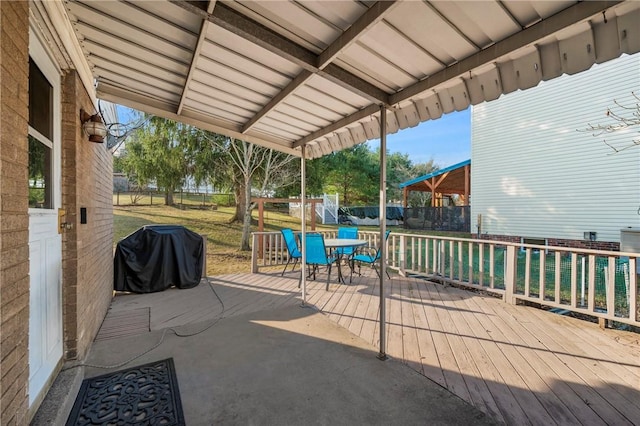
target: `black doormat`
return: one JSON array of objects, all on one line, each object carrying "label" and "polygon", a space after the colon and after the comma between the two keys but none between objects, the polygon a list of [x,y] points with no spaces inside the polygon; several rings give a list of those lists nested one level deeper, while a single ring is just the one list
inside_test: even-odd
[{"label": "black doormat", "polygon": [[66,424],[67,426],[78,425],[159,425],[168,426],[185,424],[173,358],[159,361],[91,378],[84,380]]}]

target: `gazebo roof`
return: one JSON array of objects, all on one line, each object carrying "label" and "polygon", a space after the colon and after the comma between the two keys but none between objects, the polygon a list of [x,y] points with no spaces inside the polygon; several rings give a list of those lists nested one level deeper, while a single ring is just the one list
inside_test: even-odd
[{"label": "gazebo roof", "polygon": [[[467,160],[428,174],[424,175],[400,184],[400,188],[412,191],[431,192],[432,188],[428,186],[433,182],[437,182],[437,192],[448,194],[465,194],[465,177],[469,175],[465,171],[465,167],[471,165],[471,160]],[[468,183],[466,188],[469,188]]]},{"label": "gazebo roof", "polygon": [[127,1],[78,1],[33,2],[33,15],[48,17],[41,20],[46,37],[61,65],[78,70],[90,94],[95,86],[99,98],[300,156],[303,144],[308,158],[318,157],[380,136],[380,106],[388,107],[387,132],[392,133],[519,89],[525,89],[566,73],[578,73],[598,63],[640,50],[640,2],[596,1],[352,1]]}]

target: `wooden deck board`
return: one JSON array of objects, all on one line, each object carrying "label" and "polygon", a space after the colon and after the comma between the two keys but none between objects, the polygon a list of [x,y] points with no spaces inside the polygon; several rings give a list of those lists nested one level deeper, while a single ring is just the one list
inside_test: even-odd
[{"label": "wooden deck board", "polygon": [[526,379],[527,385],[534,393],[551,417],[554,423],[561,425],[580,425],[580,421],[575,417],[563,402],[566,396],[576,397],[572,390],[565,386],[557,395],[553,388],[554,379],[547,373],[548,368],[538,357],[535,351],[518,344],[513,340],[517,340],[508,324],[501,320],[493,321],[490,315],[486,315],[487,306],[476,298],[466,298],[465,302],[467,307],[478,312],[475,317],[480,326],[491,332],[491,338],[496,340],[507,358],[520,370],[522,376]]},{"label": "wooden deck board", "polygon": [[350,299],[350,302],[346,305],[342,315],[338,322],[338,324],[346,329],[350,328],[352,322],[354,321],[357,309],[363,296],[363,293],[366,288],[357,282],[350,285],[354,285],[353,293]]},{"label": "wooden deck board", "polygon": [[390,293],[389,291],[387,314],[388,312],[387,331],[387,352],[396,358],[402,361],[406,359],[404,343],[402,316],[402,309],[404,304],[401,301],[401,290],[397,280],[390,280]]},{"label": "wooden deck board", "polygon": [[377,325],[378,325],[380,311],[379,294],[380,289],[376,281],[370,280],[369,282],[372,287],[372,292],[370,296],[370,302],[365,313],[362,328],[359,336],[371,344],[379,348],[379,334]]},{"label": "wooden deck board", "polygon": [[[576,392],[576,384],[579,378],[572,374],[568,373],[566,367],[559,363],[553,352],[543,345],[541,340],[528,329],[532,322],[523,322],[520,317],[513,318],[509,321],[505,321],[494,314],[487,317],[502,325],[501,329],[509,338],[509,343],[515,345],[526,358],[528,362],[546,382],[553,392],[569,411],[565,416],[570,417],[569,413],[576,417],[582,424],[591,425],[605,424],[602,420],[594,411],[590,409],[581,396],[580,391]],[[564,407],[558,406],[555,410],[559,413],[563,411]],[[556,418],[562,418],[563,414],[556,414]],[[553,406],[548,410],[553,412]]]},{"label": "wooden deck board", "polygon": [[588,402],[588,406],[592,409],[608,424],[632,424],[625,416],[631,407],[626,399],[621,397],[615,388],[605,389],[610,386],[600,379],[588,368],[583,363],[588,361],[582,355],[583,351],[567,342],[566,336],[570,333],[560,334],[556,328],[542,327],[537,322],[530,325],[530,328],[536,328],[539,336],[545,337],[549,349],[556,355],[558,362],[562,364],[579,378],[582,389],[580,391],[582,399]]},{"label": "wooden deck board", "polygon": [[[429,290],[434,300],[443,308],[439,310],[438,315],[442,323],[457,360],[464,380],[467,385],[475,379],[475,373],[479,373],[506,422],[510,424],[530,424],[530,420],[524,412],[513,394],[501,375],[501,369],[496,368],[482,344],[481,340],[470,339],[467,326],[458,310],[454,307],[451,299],[456,296],[450,291],[442,286],[431,286]],[[473,401],[477,401],[475,405],[482,409],[479,401],[484,401],[487,396],[484,392],[474,393],[474,387],[468,387]]]},{"label": "wooden deck board", "polygon": [[[483,373],[480,368],[487,368],[490,362],[488,355],[480,351],[476,356],[466,356],[465,364],[461,364],[461,372],[468,387],[475,405],[494,417],[505,421],[504,416],[499,407],[501,398],[504,399],[498,391],[497,397],[494,397],[496,390],[487,385],[487,381],[483,379]],[[463,322],[462,318],[457,318],[453,320],[457,325],[457,329],[455,339],[460,340],[466,347],[470,347],[468,339],[471,337],[468,331],[468,325]],[[456,351],[456,357],[462,360],[462,356],[457,354],[461,352],[467,353],[473,355],[473,352],[463,347]],[[450,304],[444,304],[448,308],[443,311],[441,315],[451,315],[452,312]],[[451,347],[455,347],[453,341]],[[450,340],[455,337],[449,337]],[[462,313],[460,311],[455,312]]]},{"label": "wooden deck board", "polygon": [[[640,424],[640,336],[629,332],[599,329],[597,325],[524,306],[507,305],[499,299],[452,287],[439,285],[419,278],[395,276],[385,283],[387,326],[385,333],[388,354],[464,399],[497,420],[509,424],[556,424],[563,425]],[[208,278],[216,293],[206,284],[192,289],[142,295],[117,295],[100,332],[101,339],[140,323],[141,307],[149,311],[150,329],[168,328],[248,313],[276,309],[301,302],[297,273],[281,277],[279,272],[229,275]],[[307,303],[327,315],[329,319],[377,347],[379,343],[379,280],[373,270],[365,268],[362,276],[354,276],[353,283],[338,284],[333,270],[329,291],[325,290],[326,272],[320,271],[316,281],[307,281]],[[224,314],[215,293],[224,302]]]},{"label": "wooden deck board", "polygon": [[[619,401],[627,414],[627,418],[640,418],[640,408],[637,404],[637,393],[632,391],[632,387],[640,385],[640,377],[628,368],[633,367],[622,361],[614,361],[610,358],[612,345],[605,346],[607,350],[602,351],[602,346],[588,345],[587,350],[568,333],[561,336],[555,333],[552,337],[549,329],[545,331],[564,351],[560,356],[565,362],[574,360],[575,355],[579,355],[576,362],[572,362],[573,369],[583,377],[591,378],[596,389],[611,388],[605,393],[608,399],[613,398]],[[600,331],[593,330],[586,336],[589,340],[582,341],[593,341],[593,335]],[[618,394],[627,401],[618,399]]]},{"label": "wooden deck board", "polygon": [[401,318],[402,326],[403,344],[404,362],[419,373],[424,374],[422,367],[420,348],[418,341],[418,336],[415,323],[415,314],[414,309],[416,302],[413,283],[409,282],[405,286],[401,286],[401,290],[400,294],[404,307]]},{"label": "wooden deck board", "polygon": [[[621,354],[619,345],[624,345],[617,337],[622,333],[610,329],[605,336],[596,324],[588,323],[574,319],[551,314],[537,309],[532,309],[531,314],[546,321],[551,321],[555,324],[561,325],[561,328],[551,327],[545,331],[552,334],[564,344],[570,345],[569,349],[572,353],[576,352],[587,358],[606,364],[606,368],[619,377],[629,386],[639,385],[640,381],[640,365],[630,365]],[[636,356],[636,359],[640,359],[640,350],[633,350],[633,346],[626,346],[631,350],[631,354]],[[562,334],[558,335],[558,330],[562,330]],[[585,341],[592,344],[583,345]],[[588,361],[586,365],[592,365]],[[640,347],[636,342],[636,347]]]},{"label": "wooden deck board", "polygon": [[412,280],[414,286],[415,302],[413,307],[415,324],[419,348],[421,356],[422,374],[444,387],[446,387],[446,381],[442,369],[438,353],[435,349],[434,339],[424,308],[420,290],[423,283],[416,280]]},{"label": "wooden deck board", "polygon": [[97,341],[141,334],[146,333],[150,331],[150,324],[149,320],[150,312],[148,306],[127,311],[114,311],[110,310],[105,319],[95,339]]},{"label": "wooden deck board", "polygon": [[[438,297],[437,292],[432,293],[430,286],[425,286],[423,290],[423,300],[429,300],[429,309],[427,315],[430,319],[430,324],[432,328],[436,333],[437,339],[435,339],[436,346],[436,350],[440,356],[441,363],[445,377],[447,388],[464,400],[473,403],[473,399],[465,381],[464,370],[469,366],[468,359],[468,354],[457,337],[457,331],[450,329],[450,324],[444,314],[445,310],[440,307],[436,300]],[[482,398],[475,398],[479,402]]]},{"label": "wooden deck board", "polygon": [[366,285],[359,284],[361,297],[356,306],[354,316],[349,326],[349,331],[356,335],[361,336],[362,329],[369,306],[371,303],[375,303],[373,291],[377,288],[373,285]]},{"label": "wooden deck board", "polygon": [[[503,381],[503,392],[507,387],[518,403],[523,412],[533,424],[554,424],[555,422],[536,396],[535,391],[540,389],[535,387],[536,377],[529,377],[526,373],[533,373],[526,364],[520,365],[513,360],[513,353],[505,353],[490,333],[494,331],[483,326],[479,322],[476,311],[463,300],[467,298],[461,298],[450,302],[457,310],[452,312],[458,312],[459,321],[466,322],[468,331],[474,336],[466,340],[469,345],[475,345],[478,341],[484,351]],[[527,414],[523,411],[527,407]]]}]

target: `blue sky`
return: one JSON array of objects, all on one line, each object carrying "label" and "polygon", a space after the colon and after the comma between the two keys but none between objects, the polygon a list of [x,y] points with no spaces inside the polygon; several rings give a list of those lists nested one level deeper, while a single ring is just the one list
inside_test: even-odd
[{"label": "blue sky", "polygon": [[[414,164],[423,163],[432,159],[441,169],[462,161],[470,159],[470,140],[471,136],[470,121],[470,108],[464,111],[451,113],[444,115],[439,119],[426,121],[413,128],[401,130],[394,134],[387,135],[387,148],[389,152],[395,152],[406,153]],[[379,140],[368,142],[370,147],[375,148],[379,147]]]}]

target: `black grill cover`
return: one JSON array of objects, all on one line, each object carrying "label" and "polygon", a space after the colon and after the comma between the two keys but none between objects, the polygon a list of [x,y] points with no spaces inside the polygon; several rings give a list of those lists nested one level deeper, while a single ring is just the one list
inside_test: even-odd
[{"label": "black grill cover", "polygon": [[162,291],[172,286],[183,289],[197,286],[200,280],[203,266],[203,241],[201,236],[182,226],[172,225],[146,225],[122,240],[117,245],[114,260],[114,290],[138,293],[148,293]]}]

